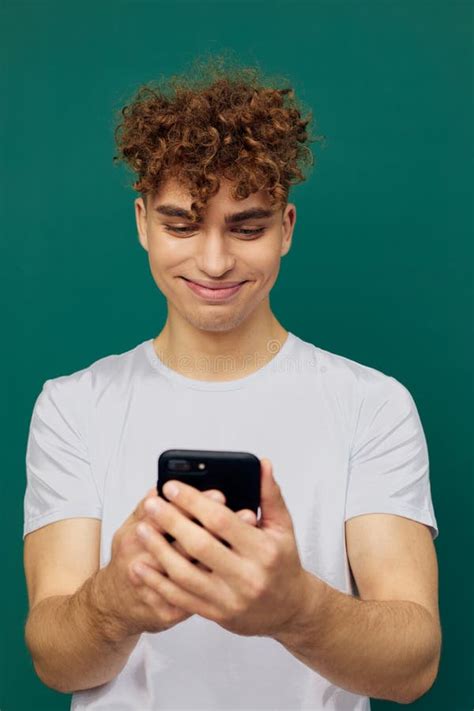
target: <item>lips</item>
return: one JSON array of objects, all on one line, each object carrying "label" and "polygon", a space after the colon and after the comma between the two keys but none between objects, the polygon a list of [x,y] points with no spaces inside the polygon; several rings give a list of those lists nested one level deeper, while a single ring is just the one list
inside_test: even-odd
[{"label": "lips", "polygon": [[225,301],[230,299],[240,291],[245,282],[237,282],[234,286],[225,288],[210,288],[202,286],[190,280],[183,278],[188,287],[198,296],[210,301]]},{"label": "lips", "polygon": [[188,281],[208,289],[220,289],[231,288],[239,285],[245,282],[241,281],[227,282],[217,283],[194,280],[189,279],[185,277],[182,278]]}]

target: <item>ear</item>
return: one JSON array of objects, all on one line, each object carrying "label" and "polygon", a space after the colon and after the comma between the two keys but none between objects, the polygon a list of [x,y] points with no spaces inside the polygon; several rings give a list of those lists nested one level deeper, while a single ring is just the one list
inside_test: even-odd
[{"label": "ear", "polygon": [[283,233],[281,249],[281,256],[285,255],[289,252],[291,245],[293,232],[296,220],[296,207],[293,203],[289,203],[285,209],[282,218],[282,231]]},{"label": "ear", "polygon": [[139,241],[143,248],[148,252],[147,224],[147,212],[143,197],[137,197],[134,202],[136,223]]}]

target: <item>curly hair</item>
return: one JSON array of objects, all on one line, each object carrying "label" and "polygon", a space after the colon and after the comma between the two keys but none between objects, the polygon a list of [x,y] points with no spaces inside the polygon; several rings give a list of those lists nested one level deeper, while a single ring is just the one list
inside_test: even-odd
[{"label": "curly hair", "polygon": [[118,111],[118,123],[114,130],[117,153],[113,162],[123,161],[139,176],[131,187],[142,194],[146,204],[146,195],[155,193],[167,178],[174,177],[188,189],[193,199],[190,211],[192,220],[200,220],[208,199],[218,191],[221,177],[233,180],[232,193],[233,199],[244,199],[257,190],[267,190],[271,204],[283,206],[287,203],[290,186],[306,180],[302,167],[314,164],[313,154],[307,144],[326,137],[309,135],[308,125],[312,119],[312,111],[305,116],[292,88],[288,86],[278,87],[280,80],[276,78],[266,84],[258,67],[229,66],[223,54],[195,60],[190,71],[158,82],[149,82],[141,86],[128,104]]}]

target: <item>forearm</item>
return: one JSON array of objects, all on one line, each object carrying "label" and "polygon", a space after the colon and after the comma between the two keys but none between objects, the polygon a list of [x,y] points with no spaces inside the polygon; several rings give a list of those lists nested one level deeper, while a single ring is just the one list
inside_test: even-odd
[{"label": "forearm", "polygon": [[441,641],[431,616],[422,606],[410,601],[375,601],[361,600],[336,590],[308,572],[308,586],[299,616],[293,620],[292,628],[275,636],[295,657],[333,683],[353,693],[371,697],[407,703],[424,693],[432,684],[436,675]]},{"label": "forearm", "polygon": [[25,634],[26,643],[31,653],[36,671],[43,682],[48,686],[64,693],[95,687],[111,680],[122,670],[139,639],[139,634],[128,636],[118,621],[108,616],[103,586],[103,568],[89,578],[74,594],[49,597],[36,605],[31,612],[26,623]]}]

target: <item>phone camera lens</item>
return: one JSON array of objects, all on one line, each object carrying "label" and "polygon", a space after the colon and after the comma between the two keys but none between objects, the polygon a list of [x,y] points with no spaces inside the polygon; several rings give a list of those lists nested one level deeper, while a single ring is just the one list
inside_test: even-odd
[{"label": "phone camera lens", "polygon": [[168,464],[168,466],[169,470],[176,471],[189,471],[191,467],[190,463],[184,460],[170,460]]}]

